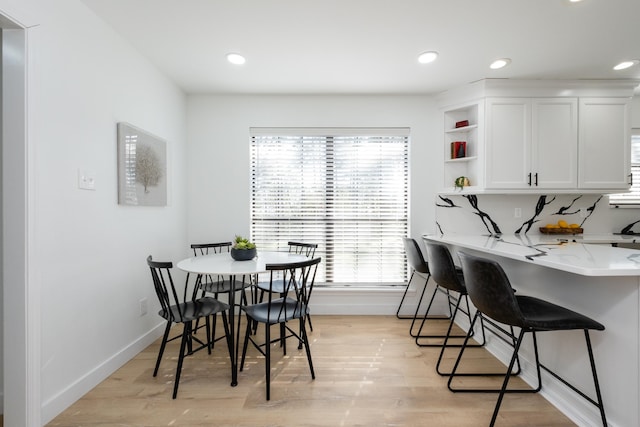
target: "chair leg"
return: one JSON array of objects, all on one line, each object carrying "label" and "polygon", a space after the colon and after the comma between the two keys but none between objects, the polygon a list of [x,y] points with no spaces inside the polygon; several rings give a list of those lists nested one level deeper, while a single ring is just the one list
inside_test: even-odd
[{"label": "chair leg", "polygon": [[174,383],[173,395],[173,399],[176,399],[183,362],[185,355],[185,347],[187,346],[187,342],[191,333],[191,329],[192,325],[190,321],[183,324],[183,332],[182,336],[179,356],[177,365],[175,378]]},{"label": "chair leg", "polygon": [[[443,343],[423,343],[419,340],[423,339],[442,338],[442,339],[447,338],[447,335],[422,335],[422,331],[427,319],[440,320],[451,320],[456,318],[454,314],[457,309],[452,312],[451,309],[451,297],[447,290],[447,302],[450,312],[450,317],[444,317],[428,316],[429,313],[437,292],[440,290],[437,284],[433,292],[426,311],[419,328],[417,334],[414,335],[416,344],[420,347],[440,347]],[[453,338],[465,338],[466,334],[462,335],[454,335]],[[459,297],[455,304],[458,305],[460,299]]]},{"label": "chair leg", "polygon": [[599,383],[596,370],[595,362],[588,330],[585,328],[584,333],[587,346],[589,358],[593,376],[595,389],[597,398],[597,406],[600,410],[601,418],[603,423],[603,427],[607,427],[607,423],[603,403]]},{"label": "chair leg", "polygon": [[572,384],[547,367],[541,364],[539,364],[541,368],[572,390],[599,409],[603,426],[606,427],[607,425],[606,417],[596,370],[592,347],[589,335],[588,330],[584,329],[585,338],[593,377],[597,401],[592,398]]},{"label": "chair leg", "polygon": [[[453,388],[452,383],[454,377],[483,377],[504,376],[505,372],[485,373],[457,373],[464,351],[470,347],[480,347],[480,345],[469,345],[468,342],[472,338],[474,327],[478,319],[483,323],[484,318],[480,311],[476,311],[470,326],[469,331],[461,347],[452,370],[449,374],[449,378],[447,384],[448,389],[453,392],[485,393],[500,392],[500,389],[481,389]],[[508,371],[508,376],[517,376],[520,372],[520,365],[518,353],[516,352],[514,357],[519,368],[514,372],[512,368]],[[533,390],[529,389],[516,389],[508,390],[505,392],[524,393],[534,393],[540,390],[540,382],[538,388]],[[537,345],[534,337],[534,346],[536,357],[536,363],[538,366]],[[518,337],[513,336],[514,346],[519,345]],[[540,371],[538,367],[538,377],[540,381]],[[484,334],[484,326],[482,325],[482,329]]]},{"label": "chair leg", "polygon": [[411,319],[412,317],[413,316],[401,315],[400,316],[400,311],[403,304],[409,288],[410,286],[411,281],[413,278],[416,270],[412,270],[412,272],[408,281],[405,288],[403,295],[399,304],[397,308],[396,315],[397,319]]},{"label": "chair leg", "polygon": [[280,323],[279,327],[280,331],[280,345],[283,350],[283,354],[286,355],[286,332],[285,325],[284,323]]},{"label": "chair leg", "polygon": [[267,322],[265,325],[265,337],[266,341],[265,350],[265,365],[266,387],[266,400],[269,401],[270,399],[270,351],[271,347],[270,342],[270,326]]},{"label": "chair leg", "polygon": [[[427,289],[430,277],[430,275],[428,275],[423,287],[420,297],[415,310],[409,330],[410,334],[410,336],[415,337],[419,335],[419,332],[414,332],[414,327],[418,318],[419,311],[425,294]],[[426,317],[426,312],[425,315]]]},{"label": "chair leg", "polygon": [[300,329],[302,333],[302,336],[307,357],[310,369],[312,379],[315,379],[315,374],[312,360],[311,355],[309,344],[305,323],[304,317],[300,317]]},{"label": "chair leg", "polygon": [[309,326],[310,331],[313,332],[313,327],[311,321],[311,317],[309,313],[308,312],[306,316],[307,322]]},{"label": "chair leg", "polygon": [[214,328],[212,331],[208,315],[205,319],[206,338],[208,354],[210,355],[212,353],[213,343],[212,335],[215,336],[215,320],[216,316],[214,313],[213,318],[213,322]]},{"label": "chair leg", "polygon": [[[247,327],[244,340],[241,360],[239,368],[240,371],[244,370],[243,369],[246,353],[248,346],[249,339],[252,332],[252,320],[247,314]],[[229,345],[230,353],[231,355],[233,351],[231,345]]]},{"label": "chair leg", "polygon": [[211,322],[211,348],[214,349],[215,344],[216,340],[215,337],[217,322],[217,316],[218,315],[214,314],[210,317],[212,317]]},{"label": "chair leg", "polygon": [[497,418],[497,415],[507,388],[508,382],[510,378],[510,373],[513,369],[524,334],[527,330],[521,329],[517,342],[515,346],[513,354],[502,385],[497,402],[496,403],[490,424],[490,427],[493,427]]},{"label": "chair leg", "polygon": [[[438,360],[436,364],[436,371],[439,375],[443,376],[447,376],[451,374],[451,372],[446,373],[440,371],[440,366],[446,347],[456,347],[456,345],[449,346],[448,344],[453,326],[455,322],[455,317],[459,309],[459,306],[461,302],[461,298],[459,298],[457,302],[451,318],[449,324],[445,338],[442,344]],[[472,329],[470,326],[469,333],[465,337],[465,342],[469,340],[466,339]],[[457,345],[458,348],[462,345]]]},{"label": "chair leg", "polygon": [[165,330],[162,340],[158,355],[158,356],[153,374],[153,377],[156,377],[162,358],[166,345],[168,337],[172,324],[170,321],[168,321]]},{"label": "chair leg", "polygon": [[228,321],[228,317],[227,316],[225,311],[221,312],[225,334],[225,336],[230,358],[233,357],[232,341],[231,339]]},{"label": "chair leg", "polygon": [[[451,331],[453,327],[457,313],[461,311],[460,307],[463,297],[466,301],[467,313],[471,325],[472,321],[469,309],[469,304],[467,295],[461,295],[457,302],[451,318],[444,342],[443,342],[438,360],[436,366],[436,372],[442,376],[447,376],[451,375],[451,372],[441,372],[440,367],[446,348],[457,348],[462,347],[463,344],[449,344],[449,338],[461,338],[461,335],[452,335]],[[475,344],[469,344],[467,340],[466,348],[483,347],[486,343],[486,339],[483,320],[480,316],[480,326],[482,337],[482,342]],[[474,328],[470,326],[469,330],[466,336],[471,337],[475,336]]]}]

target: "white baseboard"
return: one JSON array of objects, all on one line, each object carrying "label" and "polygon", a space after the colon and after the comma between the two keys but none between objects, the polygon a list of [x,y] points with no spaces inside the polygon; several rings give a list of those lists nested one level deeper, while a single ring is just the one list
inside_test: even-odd
[{"label": "white baseboard", "polygon": [[166,322],[163,322],[105,361],[101,364],[42,404],[41,418],[44,424],[49,422],[118,369],[155,341],[162,336]]},{"label": "white baseboard", "polygon": [[[312,314],[325,315],[395,315],[405,288],[396,289],[380,288],[314,288],[310,306]],[[415,311],[419,296],[415,289],[409,289],[402,308],[402,313],[412,315]],[[446,299],[436,297],[430,314],[447,314]],[[421,312],[425,310],[432,291],[431,287],[428,288],[421,306]]]}]

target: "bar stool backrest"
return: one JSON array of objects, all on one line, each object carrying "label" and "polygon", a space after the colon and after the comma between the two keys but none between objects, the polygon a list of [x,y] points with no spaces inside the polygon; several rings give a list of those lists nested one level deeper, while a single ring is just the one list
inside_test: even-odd
[{"label": "bar stool backrest", "polygon": [[429,267],[423,256],[422,252],[414,238],[403,238],[403,242],[405,249],[407,260],[412,269],[420,273],[426,274],[430,274]]},{"label": "bar stool backrest", "polygon": [[521,327],[525,326],[525,320],[511,285],[503,269],[496,261],[478,257],[462,251],[458,252],[465,278],[465,283],[469,296],[476,308],[489,317],[503,324]]},{"label": "bar stool backrest", "polygon": [[439,286],[462,294],[466,294],[465,281],[457,270],[451,255],[447,247],[443,244],[431,241],[426,241],[427,255],[431,275]]}]

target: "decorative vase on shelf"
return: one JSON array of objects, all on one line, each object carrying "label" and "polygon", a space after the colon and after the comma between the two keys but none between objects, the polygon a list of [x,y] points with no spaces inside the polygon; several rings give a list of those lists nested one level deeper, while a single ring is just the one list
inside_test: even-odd
[{"label": "decorative vase on shelf", "polygon": [[257,253],[257,249],[256,248],[248,249],[238,249],[232,248],[230,252],[232,258],[237,261],[245,261],[250,260],[256,257]]}]

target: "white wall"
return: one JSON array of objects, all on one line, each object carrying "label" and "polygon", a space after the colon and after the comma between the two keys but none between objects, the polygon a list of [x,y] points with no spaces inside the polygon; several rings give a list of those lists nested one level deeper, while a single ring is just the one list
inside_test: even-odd
[{"label": "white wall", "polygon": [[434,211],[432,207],[433,195],[440,185],[442,173],[442,157],[433,153],[434,147],[439,150],[441,146],[438,134],[438,116],[431,98],[418,96],[190,96],[188,102],[188,137],[189,143],[188,174],[189,188],[188,237],[191,242],[230,239],[234,234],[249,234],[249,169],[250,127],[389,127],[403,126],[411,128],[411,234],[418,236],[432,228]]},{"label": "white wall", "polygon": [[[30,227],[32,248],[29,260],[29,287],[39,290],[41,309],[36,317],[40,318],[41,383],[42,423],[47,422],[158,336],[154,329],[159,323],[153,289],[144,258],[151,253],[156,259],[177,260],[187,255],[186,222],[186,96],[78,0],[24,0],[18,1],[0,0],[0,12],[30,26],[28,41],[29,56],[28,107],[29,180],[32,191],[28,208],[32,216]],[[120,121],[125,121],[168,140],[169,206],[148,208],[118,206],[117,201],[116,123]],[[96,191],[79,190],[77,186],[78,169],[93,171],[96,177]],[[148,316],[140,317],[138,301],[147,297],[150,303]],[[11,292],[10,284],[5,284],[5,293]]]}]

